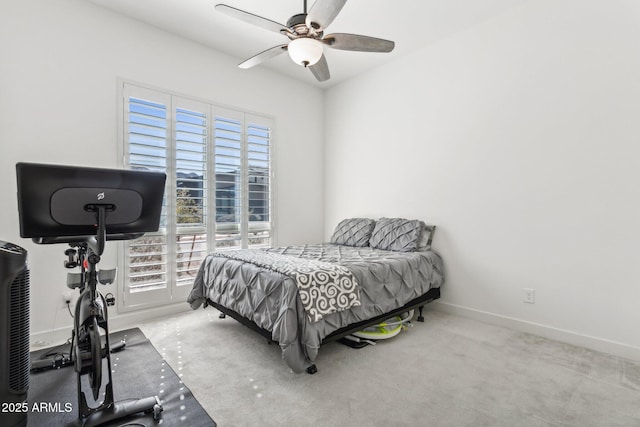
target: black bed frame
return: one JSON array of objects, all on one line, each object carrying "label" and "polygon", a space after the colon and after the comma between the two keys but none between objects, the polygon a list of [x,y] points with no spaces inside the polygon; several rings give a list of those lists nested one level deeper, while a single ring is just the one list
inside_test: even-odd
[{"label": "black bed frame", "polygon": [[[417,320],[424,323],[423,309],[426,304],[440,298],[440,288],[432,288],[426,293],[410,301],[403,306],[383,314],[367,320],[348,325],[333,332],[323,339],[321,344],[325,344],[329,342],[338,340],[346,336],[364,329],[370,326],[376,325],[389,318],[416,308],[420,311]],[[223,318],[227,315],[233,318],[242,324],[257,332],[266,338],[269,343],[278,343],[272,339],[272,332],[265,329],[259,326],[251,320],[244,317],[238,313],[211,300],[207,299],[206,305],[211,305],[222,313],[221,316]],[[317,372],[317,368],[315,364],[307,368],[308,374],[313,374]]]}]

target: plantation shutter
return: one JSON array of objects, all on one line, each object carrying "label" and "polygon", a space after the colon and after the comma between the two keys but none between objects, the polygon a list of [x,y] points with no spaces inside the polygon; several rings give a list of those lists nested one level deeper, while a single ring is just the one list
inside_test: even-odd
[{"label": "plantation shutter", "polygon": [[192,285],[200,265],[208,251],[207,225],[208,201],[208,173],[207,169],[208,155],[208,130],[210,107],[204,104],[182,99],[175,99],[175,160],[176,204],[175,266],[176,296],[186,296]]},{"label": "plantation shutter", "polygon": [[241,249],[244,231],[242,214],[244,193],[243,176],[243,151],[242,147],[243,135],[243,128],[242,115],[232,111],[221,110],[216,112],[215,121],[215,201],[216,207],[215,230],[215,250],[236,249]]},{"label": "plantation shutter", "polygon": [[118,309],[124,311],[175,302],[183,302],[191,289],[202,262],[210,251],[271,246],[273,237],[272,192],[272,119],[130,84],[123,82],[123,152],[124,166],[133,169],[166,172],[167,178],[160,228],[157,232],[145,234],[142,238],[124,242],[120,265],[120,277],[125,277]]},{"label": "plantation shutter", "polygon": [[[125,145],[125,159],[128,167],[132,169],[147,170],[167,173],[171,124],[170,97],[140,88],[125,86]],[[156,233],[147,233],[142,237],[125,243],[126,256],[124,262],[125,287],[126,291],[124,297],[128,306],[145,303],[162,301],[166,299],[169,291],[168,285],[167,206],[168,188],[165,193],[160,224],[160,230]],[[168,181],[167,188],[171,187]]]},{"label": "plantation shutter", "polygon": [[248,240],[248,248],[267,247],[271,245],[271,125],[270,121],[260,117],[247,115],[247,162],[248,214],[249,231]]}]

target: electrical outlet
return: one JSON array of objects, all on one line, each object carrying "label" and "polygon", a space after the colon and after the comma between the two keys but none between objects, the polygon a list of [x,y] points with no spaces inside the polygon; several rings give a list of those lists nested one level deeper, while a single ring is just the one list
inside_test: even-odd
[{"label": "electrical outlet", "polygon": [[535,290],[531,288],[525,288],[523,289],[524,293],[524,297],[523,302],[531,304],[535,304]]},{"label": "electrical outlet", "polygon": [[66,292],[62,294],[63,303],[66,307],[66,305],[71,303],[73,297],[73,293],[71,292]]}]

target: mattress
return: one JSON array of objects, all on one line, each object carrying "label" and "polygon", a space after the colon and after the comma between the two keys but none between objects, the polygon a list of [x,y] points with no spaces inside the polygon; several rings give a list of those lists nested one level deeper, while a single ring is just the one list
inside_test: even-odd
[{"label": "mattress", "polygon": [[322,340],[333,332],[351,324],[367,320],[391,311],[443,284],[444,280],[442,259],[436,252],[429,250],[417,252],[399,252],[376,249],[369,247],[357,247],[324,243],[274,248],[261,250],[276,254],[336,264],[347,268],[355,278],[359,287],[360,305],[348,309],[327,314],[317,321],[311,321],[304,309],[299,296],[298,287],[292,277],[269,268],[241,261],[216,253],[209,254],[201,265],[188,299],[192,308],[196,309],[210,300],[239,314],[272,334],[272,339],[280,344],[284,361],[295,372],[301,372],[315,363]]}]

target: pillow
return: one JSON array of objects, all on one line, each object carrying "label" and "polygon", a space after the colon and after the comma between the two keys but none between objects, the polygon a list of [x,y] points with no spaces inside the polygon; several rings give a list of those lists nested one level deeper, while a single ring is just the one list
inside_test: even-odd
[{"label": "pillow", "polygon": [[417,251],[423,251],[430,250],[431,246],[432,239],[436,229],[436,225],[427,225],[425,224],[418,243]]},{"label": "pillow", "polygon": [[341,221],[337,226],[330,240],[330,243],[342,245],[355,246],[363,247],[369,245],[369,241],[376,222],[372,219],[364,218],[349,218]]},{"label": "pillow", "polygon": [[409,220],[401,218],[382,218],[376,222],[373,232],[369,241],[369,245],[374,248],[392,251],[407,252],[416,251],[420,242],[425,224],[419,220]]}]

